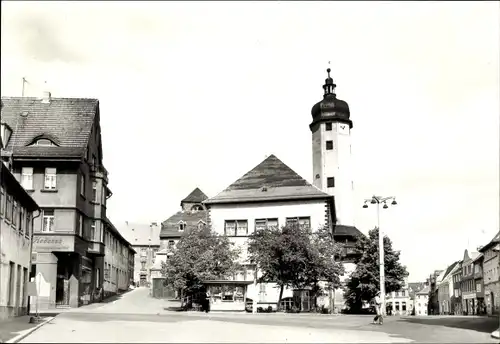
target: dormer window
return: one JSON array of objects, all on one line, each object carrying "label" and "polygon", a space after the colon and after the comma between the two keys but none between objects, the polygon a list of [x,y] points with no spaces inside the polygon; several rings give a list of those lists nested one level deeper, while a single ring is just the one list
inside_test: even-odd
[{"label": "dormer window", "polygon": [[198,223],[198,228],[201,229],[206,226],[206,223],[202,220],[201,219]]},{"label": "dormer window", "polygon": [[6,124],[4,123],[2,123],[0,128],[1,140],[1,144],[3,148],[7,147],[9,140],[11,136],[12,132],[11,128]]},{"label": "dormer window", "polygon": [[179,231],[184,231],[186,228],[186,223],[182,221],[180,223],[179,221],[178,227],[179,225],[178,229],[179,227]]},{"label": "dormer window", "polygon": [[48,139],[39,139],[35,141],[33,145],[40,146],[55,146],[55,144],[51,141]]}]

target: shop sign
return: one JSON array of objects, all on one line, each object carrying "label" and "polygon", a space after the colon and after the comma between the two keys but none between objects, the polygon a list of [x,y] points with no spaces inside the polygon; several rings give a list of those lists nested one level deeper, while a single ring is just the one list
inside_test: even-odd
[{"label": "shop sign", "polygon": [[35,235],[33,239],[33,250],[39,253],[42,252],[46,252],[46,253],[55,251],[70,252],[74,251],[74,236],[49,235],[48,236],[44,235]]}]

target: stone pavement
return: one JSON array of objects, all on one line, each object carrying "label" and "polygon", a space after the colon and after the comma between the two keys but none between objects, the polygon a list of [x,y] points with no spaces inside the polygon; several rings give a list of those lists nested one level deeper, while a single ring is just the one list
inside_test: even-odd
[{"label": "stone pavement", "polygon": [[19,317],[11,318],[7,320],[0,321],[0,343],[4,343],[17,336],[24,333],[37,326],[39,324],[33,324],[29,323],[30,316],[21,316]]},{"label": "stone pavement", "polygon": [[148,289],[138,288],[111,302],[91,305],[63,313],[35,332],[24,339],[21,343],[38,342],[56,343],[97,342],[230,342],[236,343],[263,342],[316,343],[321,342],[370,343],[406,343],[410,342],[429,343],[443,342],[466,343],[496,343],[489,334],[498,327],[498,318],[472,317],[388,317],[383,326],[371,325],[371,316],[337,316],[313,314],[289,314],[209,313],[171,312],[168,308],[179,304],[150,298]]}]

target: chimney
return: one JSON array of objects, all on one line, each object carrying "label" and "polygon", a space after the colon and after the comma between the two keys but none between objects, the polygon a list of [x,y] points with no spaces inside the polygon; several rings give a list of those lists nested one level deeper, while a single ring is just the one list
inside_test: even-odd
[{"label": "chimney", "polygon": [[51,93],[52,92],[48,91],[47,83],[45,80],[44,85],[44,90],[42,98],[42,103],[46,103],[47,104],[51,102]]}]

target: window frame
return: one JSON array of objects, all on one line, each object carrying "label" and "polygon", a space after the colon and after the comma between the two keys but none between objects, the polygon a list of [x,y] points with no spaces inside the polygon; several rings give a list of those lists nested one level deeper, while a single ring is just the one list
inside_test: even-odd
[{"label": "window frame", "polygon": [[334,145],[333,144],[333,140],[327,140],[325,144],[326,151],[327,150],[333,150]]},{"label": "window frame", "polygon": [[46,190],[57,190],[57,168],[53,167],[47,167],[45,168],[44,177],[44,185],[43,189]]},{"label": "window frame", "polygon": [[79,214],[79,220],[78,235],[81,237],[83,237],[84,223],[83,215],[81,214]]},{"label": "window frame", "polygon": [[332,131],[333,129],[333,123],[331,122],[326,122],[325,125],[325,131]]},{"label": "window frame", "polygon": [[[309,216],[299,216],[297,217],[287,217],[286,220],[286,225],[297,224],[300,226],[301,226],[300,220],[301,221],[307,220],[309,223],[309,225],[305,228],[310,229],[311,229],[311,217]],[[293,220],[295,221],[292,221]]]},{"label": "window frame", "polygon": [[16,230],[18,229],[18,225],[19,211],[18,203],[13,197],[12,208],[12,219],[11,224]]},{"label": "window frame", "polygon": [[269,229],[273,227],[274,226],[270,226],[269,223],[271,221],[276,221],[276,228],[279,228],[279,219],[277,218],[257,218],[259,219],[255,219],[254,226],[255,231],[259,230],[258,228],[257,230],[258,222],[264,222],[264,228],[260,228],[263,229]]},{"label": "window frame", "polygon": [[85,185],[86,187],[85,175],[82,173],[80,173],[80,195],[83,197],[85,197]]},{"label": "window frame", "polygon": [[[224,225],[224,235],[230,237],[246,237],[249,235],[248,232],[249,231],[248,224],[248,220],[246,219],[241,219],[237,220],[225,220]],[[234,223],[234,234],[230,235],[228,235],[228,224],[232,224],[230,223]],[[239,234],[238,229],[240,228],[239,224],[241,223],[242,224],[241,228],[246,227],[245,234]],[[242,225],[245,224],[245,226]]]},{"label": "window frame", "polygon": [[13,196],[6,192],[6,203],[5,218],[9,223],[12,221],[13,209]]},{"label": "window frame", "polygon": [[[43,209],[42,212],[42,225],[41,232],[46,233],[50,233],[54,232],[55,222],[55,211],[52,209]],[[45,225],[46,223],[49,224],[50,222],[49,230],[45,230],[46,226]],[[52,215],[47,215],[47,213],[52,213]],[[48,219],[47,222],[46,221],[46,217]],[[52,220],[52,222],[49,221]]]},{"label": "window frame", "polygon": [[97,221],[94,219],[91,220],[90,231],[90,237],[91,241],[96,241],[96,235],[97,225]]},{"label": "window frame", "polygon": [[97,203],[99,203],[97,192],[98,183],[96,179],[92,180],[92,202]]},{"label": "window frame", "polygon": [[328,188],[332,188],[335,187],[335,177],[327,177],[327,186]]},{"label": "window frame", "polygon": [[6,191],[3,185],[0,185],[0,216],[4,217],[3,216],[5,215],[6,201]]},{"label": "window frame", "polygon": [[[21,187],[22,185],[25,190],[34,190],[33,182],[34,168],[32,167],[22,167],[21,172]],[[29,169],[31,173],[28,173]],[[29,181],[29,185],[25,185],[28,183]]]}]

